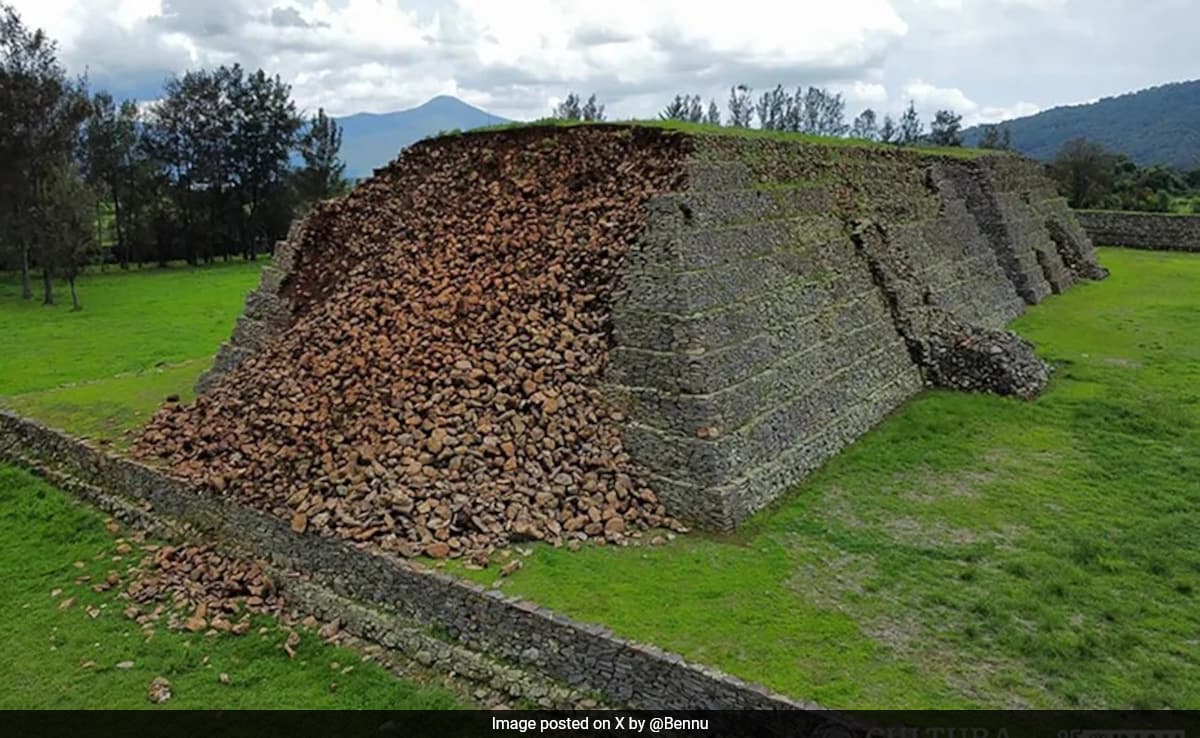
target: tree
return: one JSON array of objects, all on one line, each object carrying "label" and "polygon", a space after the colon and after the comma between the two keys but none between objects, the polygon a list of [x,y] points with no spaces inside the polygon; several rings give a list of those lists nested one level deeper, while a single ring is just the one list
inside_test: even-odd
[{"label": "tree", "polygon": [[299,140],[299,149],[303,162],[295,177],[297,193],[301,202],[307,205],[345,192],[347,183],[344,177],[345,166],[339,157],[342,138],[342,132],[337,123],[320,109],[310,120]]},{"label": "tree", "polygon": [[849,133],[851,137],[865,140],[874,141],[879,139],[879,133],[876,114],[873,109],[867,108],[860,113],[854,120]]},{"label": "tree", "polygon": [[604,105],[598,104],[596,94],[593,93],[584,105],[581,112],[582,120],[589,122],[605,121]]},{"label": "tree", "polygon": [[886,143],[898,143],[900,134],[898,128],[895,123],[890,114],[885,114],[883,122],[879,129],[879,141]]},{"label": "tree", "polygon": [[241,251],[249,259],[255,258],[260,244],[282,235],[290,215],[280,216],[280,212],[291,208],[291,198],[287,190],[290,177],[290,158],[301,122],[290,96],[289,86],[259,70],[248,76],[239,65],[208,70],[191,71],[166,83],[163,98],[152,108],[146,134],[146,148],[163,167],[170,185],[167,189],[178,213],[185,258],[191,263]]},{"label": "tree", "polygon": [[721,124],[721,118],[720,111],[715,99],[710,99],[710,101],[704,121],[707,125],[720,126]]},{"label": "tree", "polygon": [[563,101],[553,109],[552,117],[556,119],[591,122],[604,120],[604,106],[597,102],[597,96],[593,93],[585,103],[576,93],[571,91]]},{"label": "tree", "polygon": [[290,154],[297,144],[297,135],[302,123],[290,94],[292,90],[278,76],[268,77],[261,69],[245,76],[241,67],[235,64],[232,68],[221,67],[217,72],[233,121],[227,144],[226,164],[229,168],[230,195],[236,235],[244,254],[254,260],[260,244],[269,243],[278,234],[278,226],[269,215],[273,208],[290,207],[291,203],[284,203],[290,171]]},{"label": "tree", "polygon": [[822,89],[821,107],[819,112],[817,134],[828,136],[844,136],[849,129],[844,120],[845,108],[845,101],[840,93],[832,95]]},{"label": "tree", "polygon": [[924,126],[915,108],[914,102],[910,100],[909,106],[902,115],[900,121],[899,126],[898,143],[902,145],[914,145],[920,142],[924,135]]},{"label": "tree", "polygon": [[41,229],[45,222],[35,217],[36,208],[45,196],[53,169],[73,155],[80,124],[87,114],[88,104],[81,80],[69,79],[57,60],[55,44],[40,30],[28,30],[11,6],[0,4],[0,163],[0,244],[13,252],[13,260],[19,264],[22,276],[22,297],[32,299],[30,272],[35,265],[42,266],[44,290],[49,297],[50,273],[43,249],[52,242],[51,235]]},{"label": "tree", "polygon": [[789,97],[780,84],[775,89],[762,94],[757,104],[757,110],[760,127],[765,130],[785,130],[787,106]]},{"label": "tree", "polygon": [[76,281],[86,266],[96,260],[98,245],[94,224],[95,196],[73,164],[65,162],[52,168],[47,174],[45,185],[34,207],[34,216],[37,220],[39,231],[45,235],[46,241],[41,257],[47,284],[43,304],[53,304],[50,276],[55,276],[67,280],[71,294],[73,310],[81,310]]},{"label": "tree", "polygon": [[1081,137],[1065,142],[1049,166],[1049,172],[1073,208],[1095,207],[1112,188],[1114,171],[1117,157],[1099,144]]},{"label": "tree", "polygon": [[97,212],[98,242],[103,242],[103,234],[98,231],[102,220],[100,210],[101,198],[106,199],[112,205],[117,257],[121,267],[127,270],[133,254],[130,223],[136,216],[132,211],[133,185],[133,170],[138,166],[137,107],[132,101],[126,101],[117,108],[110,94],[99,92],[93,95],[90,114],[84,124],[81,161],[85,178],[94,193],[101,196],[96,198]]},{"label": "tree", "polygon": [[1008,125],[985,124],[982,128],[982,134],[978,145],[980,149],[1008,150],[1012,150],[1011,130]]},{"label": "tree", "polygon": [[198,263],[201,253],[221,229],[218,203],[224,195],[226,170],[224,144],[228,139],[228,106],[223,104],[219,80],[214,72],[191,71],[167,81],[162,99],[151,107],[145,140],[147,150],[163,166],[168,184],[167,191],[178,215],[185,258],[190,264]]},{"label": "tree", "polygon": [[932,123],[928,140],[933,145],[949,147],[962,147],[961,126],[962,117],[951,110],[944,109],[937,111]]},{"label": "tree", "polygon": [[788,95],[785,104],[783,126],[785,130],[795,132],[802,130],[803,126],[804,100],[803,89],[798,86],[794,93]]},{"label": "tree", "polygon": [[565,99],[554,108],[552,114],[553,118],[564,120],[582,120],[582,114],[580,97],[575,92],[570,92]]},{"label": "tree", "polygon": [[751,100],[752,89],[743,84],[731,88],[728,104],[730,116],[730,127],[749,128],[752,124],[754,109]]},{"label": "tree", "polygon": [[801,131],[808,134],[830,136],[843,136],[849,129],[844,120],[845,104],[841,94],[832,94],[822,88],[811,86],[801,95],[798,89],[786,114],[788,129]]},{"label": "tree", "polygon": [[705,118],[700,95],[683,95],[677,94],[672,102],[661,112],[659,117],[664,120],[677,120],[695,123],[701,123]]},{"label": "tree", "polygon": [[687,106],[686,102],[687,96],[677,94],[671,103],[668,104],[659,115],[660,119],[665,120],[685,120],[686,110]]}]

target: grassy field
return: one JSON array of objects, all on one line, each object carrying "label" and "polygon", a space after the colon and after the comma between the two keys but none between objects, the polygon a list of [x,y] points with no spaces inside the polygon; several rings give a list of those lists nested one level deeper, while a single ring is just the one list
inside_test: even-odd
[{"label": "grassy field", "polygon": [[196,377],[208,366],[220,343],[228,337],[248,291],[256,285],[263,262],[237,261],[196,268],[182,266],[122,272],[115,268],[85,276],[78,283],[84,309],[73,313],[68,298],[65,304],[42,306],[39,298],[29,302],[19,300],[19,284],[12,273],[0,277],[0,331],[10,349],[0,353],[0,405],[59,427],[123,445],[125,431],[143,423],[168,394],[177,394],[187,400]]},{"label": "grassy field", "polygon": [[[162,626],[148,638],[137,624],[121,614],[126,605],[114,592],[94,593],[89,582],[75,583],[83,575],[99,582],[111,570],[122,571],[131,561],[115,561],[117,538],[105,529],[103,516],[24,472],[0,465],[0,585],[0,668],[5,684],[0,691],[0,709],[124,709],[156,707],[147,700],[148,684],[157,677],[169,679],[174,697],[160,707],[200,709],[441,709],[461,706],[448,691],[406,683],[352,651],[325,643],[314,632],[301,630],[294,660],[281,649],[289,633],[272,618],[260,617],[247,635],[220,634],[212,637],[170,631]],[[222,673],[228,674],[228,684],[219,680]]]},{"label": "grassy field", "polygon": [[33,301],[19,300],[19,283],[14,274],[4,274],[0,286],[0,332],[13,350],[0,353],[0,395],[15,395],[135,372],[194,359],[211,359],[221,341],[228,338],[247,292],[256,285],[264,261],[252,262],[235,261],[203,267],[149,268],[127,272],[111,267],[105,273],[91,273],[78,281],[83,310],[73,313],[67,293],[60,286],[58,306],[41,306],[39,289]]},{"label": "grassy field", "polygon": [[[587,621],[602,622],[621,634],[654,643],[793,695],[840,707],[1200,707],[1200,429],[1200,256],[1102,250],[1102,260],[1114,272],[1108,282],[1082,285],[1033,309],[1014,326],[1059,367],[1051,390],[1035,403],[945,392],[924,393],[732,538],[686,535],[663,547],[593,548],[574,553],[538,545],[502,587]],[[492,583],[494,570],[462,574]]]},{"label": "grassy field", "polygon": [[[1200,458],[1200,256],[1102,249],[1101,258],[1114,274],[1104,283],[1084,284],[1033,309],[1013,326],[1059,367],[1050,392],[1034,403],[937,391],[915,399],[733,537],[683,536],[663,547],[589,548],[574,553],[534,545],[521,570],[502,581],[504,589],[794,695],[838,707],[1200,707]],[[111,376],[129,368],[103,362],[98,340],[77,362],[64,364],[60,381],[104,380],[53,391],[35,368],[18,367],[39,393],[7,400],[28,414],[72,431],[115,435],[147,414],[160,394],[185,390],[204,361],[133,376]],[[213,324],[208,353],[222,340],[242,302],[239,293],[200,317],[183,310],[140,323],[143,370],[155,361],[187,361],[186,350],[165,357],[155,347],[172,344],[180,333],[196,338]],[[68,335],[48,349],[31,327],[14,346],[18,357],[36,353],[51,365],[78,346]],[[98,285],[84,284],[85,310],[105,304]],[[0,300],[0,326],[17,323],[19,308]],[[460,572],[490,584],[496,572]],[[169,296],[173,290],[147,284],[140,291]],[[165,275],[124,277],[129,280],[173,279]]]}]

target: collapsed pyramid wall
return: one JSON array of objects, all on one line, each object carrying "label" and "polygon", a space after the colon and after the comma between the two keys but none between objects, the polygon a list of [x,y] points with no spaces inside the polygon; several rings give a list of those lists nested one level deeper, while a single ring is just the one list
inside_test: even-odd
[{"label": "collapsed pyramid wall", "polygon": [[206,392],[243,361],[261,351],[269,341],[288,326],[293,316],[292,301],[281,291],[296,264],[296,254],[303,242],[302,227],[308,221],[298,221],[290,230],[287,238],[277,243],[271,261],[263,268],[259,286],[247,295],[244,310],[237,320],[231,337],[221,344],[210,368],[199,377],[195,386],[197,395]]},{"label": "collapsed pyramid wall", "polygon": [[666,513],[716,529],[730,529],[775,498],[926,385],[1032,396],[1047,382],[1048,368],[1004,325],[1032,304],[1080,279],[1103,277],[1088,240],[1035,164],[1012,156],[954,157],[882,147],[831,146],[768,138],[689,136],[654,129],[609,127],[510,131],[421,144],[343,200],[322,205],[292,231],[202,387],[194,407],[164,409],[143,435],[138,452],[166,459],[175,472],[294,521],[410,555],[477,555],[510,538],[621,540],[626,530],[667,521]]},{"label": "collapsed pyramid wall", "polygon": [[1082,276],[1099,277],[1089,243],[1035,165],[1010,157],[954,159],[904,151],[820,146],[761,139],[720,138],[701,141],[691,161],[687,189],[652,201],[649,231],[627,261],[625,287],[614,307],[614,342],[607,377],[609,396],[630,412],[624,439],[633,456],[653,472],[652,484],[672,512],[716,529],[729,529],[775,498],[928,384],[1030,395],[1045,383],[1045,368],[1024,342],[1000,329],[1024,309]]},{"label": "collapsed pyramid wall", "polygon": [[609,414],[596,385],[606,357],[610,297],[619,265],[644,227],[646,198],[678,187],[687,139],[652,128],[519,129],[480,137],[455,137],[418,144],[344,198],[320,205],[289,237],[290,274],[279,287],[263,285],[291,317],[254,325],[276,333],[248,349],[242,321],[224,361],[192,404],[165,407],[149,422],[133,452],[165,461],[173,473],[308,528],[405,554],[485,560],[494,547],[513,538],[561,542],[586,538],[620,542],[632,530],[675,525],[621,445],[618,415]]}]

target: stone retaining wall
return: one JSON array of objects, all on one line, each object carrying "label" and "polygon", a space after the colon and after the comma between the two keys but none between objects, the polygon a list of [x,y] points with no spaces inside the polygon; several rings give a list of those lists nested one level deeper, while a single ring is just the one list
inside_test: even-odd
[{"label": "stone retaining wall", "polygon": [[[284,522],[207,494],[144,465],[110,453],[7,412],[0,412],[0,459],[39,471],[61,486],[89,485],[127,503],[122,519],[135,518],[146,510],[283,568],[310,575],[337,595],[380,608],[445,633],[451,642],[576,689],[593,692],[609,704],[648,709],[785,709],[816,708],[656,648],[622,639],[601,626],[581,623],[533,603],[369,549],[311,534],[295,534]],[[406,643],[386,622],[372,619],[366,635],[396,646]],[[348,609],[345,603],[328,603],[330,614]]]},{"label": "stone retaining wall", "polygon": [[1180,215],[1151,213],[1090,210],[1077,210],[1074,215],[1094,243],[1132,248],[1200,252],[1200,215]]}]

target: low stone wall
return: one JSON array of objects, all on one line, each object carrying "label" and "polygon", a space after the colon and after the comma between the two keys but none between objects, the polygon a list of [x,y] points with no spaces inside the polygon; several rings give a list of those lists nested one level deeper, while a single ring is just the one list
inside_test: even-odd
[{"label": "low stone wall", "polygon": [[1181,215],[1119,211],[1077,210],[1074,215],[1095,244],[1143,249],[1200,252],[1200,215]]},{"label": "low stone wall", "polygon": [[[566,685],[597,694],[605,703],[645,709],[819,709],[653,647],[622,639],[601,626],[580,623],[534,603],[440,573],[402,559],[336,539],[292,532],[287,524],[175,480],[150,467],[113,454],[10,413],[0,411],[0,459],[36,470],[62,486],[90,485],[127,502],[126,521],[148,510],[201,534],[292,571],[309,574],[340,596],[383,608],[447,634],[454,643]],[[330,607],[330,614],[346,610],[345,603]],[[388,633],[374,624],[374,635]],[[813,715],[816,722],[830,719]]]}]

